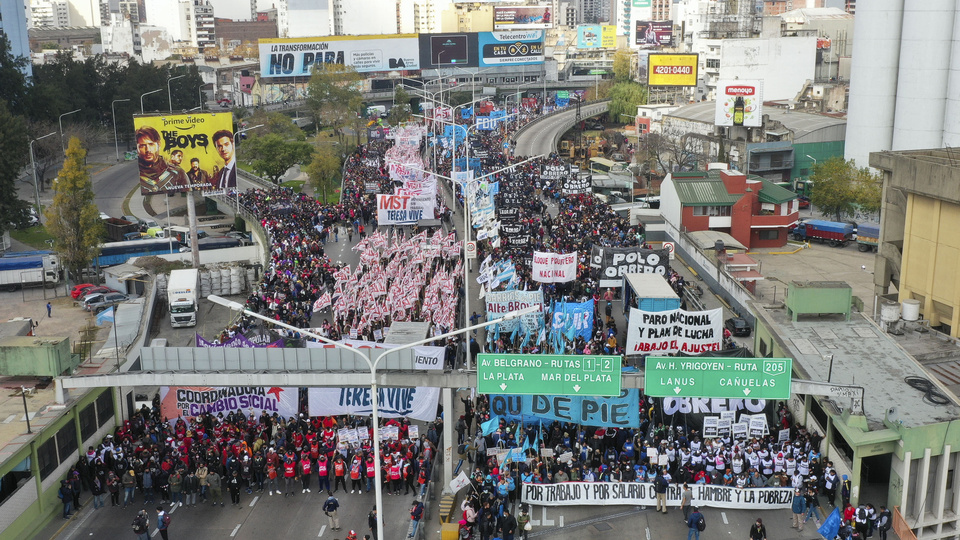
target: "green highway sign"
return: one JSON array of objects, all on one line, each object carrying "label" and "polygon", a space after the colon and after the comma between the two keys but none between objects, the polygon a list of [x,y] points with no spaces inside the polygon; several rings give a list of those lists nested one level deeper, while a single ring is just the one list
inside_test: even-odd
[{"label": "green highway sign", "polygon": [[532,355],[518,354],[477,354],[478,388],[480,394],[568,395],[589,396],[619,396],[621,389],[621,360],[619,356]]},{"label": "green highway sign", "polygon": [[698,357],[651,357],[646,358],[645,369],[644,392],[648,396],[661,397],[737,398],[744,399],[789,399],[791,388],[792,358],[720,358]]}]

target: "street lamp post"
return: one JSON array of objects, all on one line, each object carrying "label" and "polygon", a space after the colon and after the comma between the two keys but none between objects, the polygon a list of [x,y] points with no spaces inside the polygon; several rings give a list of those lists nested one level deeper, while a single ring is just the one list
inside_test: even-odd
[{"label": "street lamp post", "polygon": [[[234,135],[234,150],[236,153],[237,143],[237,139],[239,135],[245,132],[253,130],[263,126],[263,123],[252,127],[242,129],[237,131]],[[239,194],[239,180],[237,186],[235,186],[236,194],[236,212],[238,216],[240,213]]]},{"label": "street lamp post", "polygon": [[33,144],[37,141],[51,136],[56,134],[58,132],[52,132],[48,134],[37,138],[30,141],[29,146],[31,162],[31,166],[35,188],[36,204],[38,217],[42,214],[40,202],[39,187],[36,170],[33,148]]},{"label": "street lamp post", "polygon": [[173,80],[179,79],[187,76],[185,75],[180,75],[172,77],[167,79],[168,100],[169,106],[169,112],[171,113],[173,112],[172,101],[172,97],[170,83]]},{"label": "street lamp post", "polygon": [[118,140],[115,113],[115,103],[120,102],[129,102],[131,99],[121,99],[117,100],[113,100],[111,105],[113,125],[115,134],[115,140],[116,158],[118,162],[120,161],[119,157]]},{"label": "street lamp post", "polygon": [[156,90],[145,93],[140,96],[141,112],[141,114],[144,114],[144,105],[143,98],[147,95],[157,93],[162,91],[162,88]]},{"label": "street lamp post", "polygon": [[[211,294],[208,299],[213,302],[244,314],[310,337],[319,341],[356,354],[366,362],[370,369],[371,409],[371,422],[373,430],[373,446],[375,466],[375,499],[376,507],[379,511],[383,512],[380,437],[378,404],[379,400],[378,392],[377,366],[386,355],[432,342],[467,333],[472,330],[496,324],[502,323],[539,310],[538,306],[532,306],[516,311],[511,312],[496,320],[464,328],[415,342],[406,344],[381,352],[373,361],[362,351],[336,342],[308,331],[270,318],[246,309],[242,304]],[[383,518],[377,520],[377,538],[383,539]],[[451,443],[445,440],[445,444]]]},{"label": "street lamp post", "polygon": [[75,110],[61,114],[58,119],[59,123],[59,127],[61,142],[62,151],[66,152],[63,140],[63,130],[62,121],[63,117],[78,112],[83,109],[77,109]]},{"label": "street lamp post", "polygon": [[204,105],[204,98],[203,89],[205,85],[206,84],[202,84],[198,87],[199,101],[200,105],[199,108],[202,112]]}]

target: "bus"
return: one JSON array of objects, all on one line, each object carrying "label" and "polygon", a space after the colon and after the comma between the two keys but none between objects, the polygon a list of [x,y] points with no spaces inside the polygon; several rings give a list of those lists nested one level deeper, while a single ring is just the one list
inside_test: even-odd
[{"label": "bus", "polygon": [[106,243],[101,246],[101,252],[92,262],[92,266],[99,268],[121,264],[132,258],[136,257],[177,253],[181,244],[175,239],[156,238]]}]

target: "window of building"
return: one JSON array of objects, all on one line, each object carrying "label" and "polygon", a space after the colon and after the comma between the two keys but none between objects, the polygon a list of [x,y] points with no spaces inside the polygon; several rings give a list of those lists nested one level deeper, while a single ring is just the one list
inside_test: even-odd
[{"label": "window of building", "polygon": [[55,437],[52,437],[38,447],[38,464],[40,476],[42,480],[49,476],[57,467],[59,463],[57,456],[56,443]]},{"label": "window of building", "polygon": [[56,435],[58,454],[60,462],[64,462],[69,460],[76,455],[78,449],[77,434],[74,424],[71,422],[59,430]]},{"label": "window of building", "polygon": [[707,216],[712,217],[727,216],[731,215],[731,206],[697,206],[693,208],[693,216]]},{"label": "window of building", "polygon": [[718,59],[706,59],[706,67],[708,68],[719,69],[720,67],[720,60]]},{"label": "window of building", "polygon": [[90,437],[93,436],[97,429],[95,403],[91,403],[80,411],[79,418],[81,437],[82,440],[86,440]]},{"label": "window of building", "polygon": [[98,423],[99,427],[103,426],[114,417],[113,394],[111,390],[105,390],[96,400],[96,406]]},{"label": "window of building", "polygon": [[776,229],[766,229],[758,231],[758,239],[770,241],[771,240],[777,240],[779,237],[779,231]]}]

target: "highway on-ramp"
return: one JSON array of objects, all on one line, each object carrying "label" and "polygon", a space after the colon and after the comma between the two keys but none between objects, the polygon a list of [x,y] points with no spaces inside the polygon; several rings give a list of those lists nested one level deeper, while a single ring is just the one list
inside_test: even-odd
[{"label": "highway on-ramp", "polygon": [[[529,125],[515,138],[516,144],[514,155],[519,156],[532,156],[553,153],[556,149],[556,145],[563,133],[573,127],[576,121],[576,107],[571,107],[566,110],[545,117]],[[609,101],[581,105],[581,118],[585,119],[605,113],[608,109]]]}]

